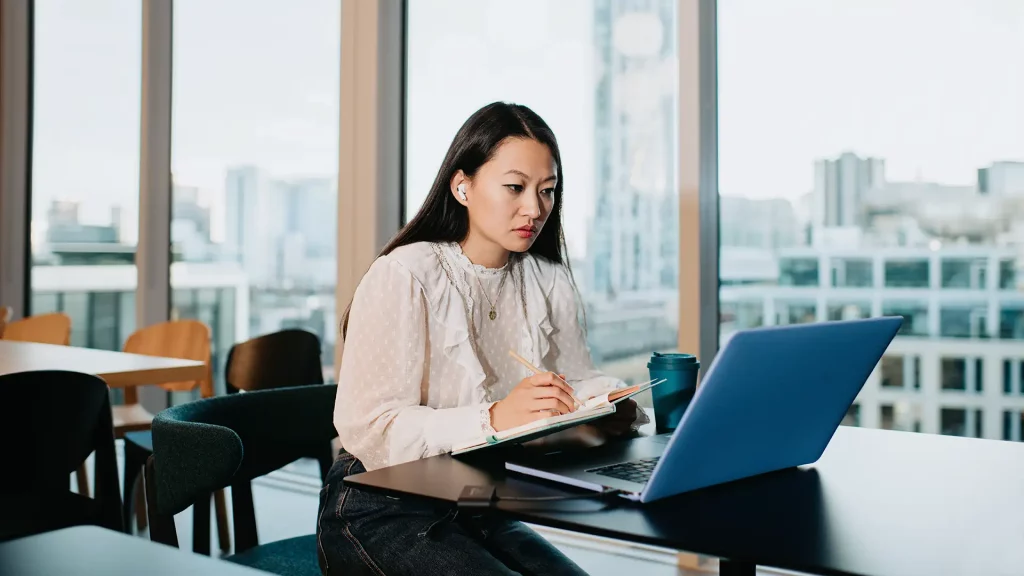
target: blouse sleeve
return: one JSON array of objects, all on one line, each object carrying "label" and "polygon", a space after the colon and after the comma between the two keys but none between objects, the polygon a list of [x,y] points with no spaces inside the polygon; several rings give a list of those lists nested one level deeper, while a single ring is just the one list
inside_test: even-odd
[{"label": "blouse sleeve", "polygon": [[362,462],[367,469],[375,469],[450,451],[453,444],[481,436],[489,427],[489,404],[472,405],[445,409],[436,409],[423,405],[426,394],[426,363],[429,347],[427,325],[427,302],[421,286],[401,263],[384,256],[377,259],[361,281],[353,298],[339,375],[334,420],[343,447]]},{"label": "blouse sleeve", "polygon": [[[551,369],[559,374],[564,374],[568,382],[573,385],[580,399],[585,400],[625,385],[623,381],[599,371],[594,366],[578,315],[578,306],[575,292],[569,280],[568,273],[563,267],[558,267],[550,297],[551,315],[552,323],[555,329],[551,337]],[[637,425],[648,423],[650,419],[642,409],[638,409]]]}]

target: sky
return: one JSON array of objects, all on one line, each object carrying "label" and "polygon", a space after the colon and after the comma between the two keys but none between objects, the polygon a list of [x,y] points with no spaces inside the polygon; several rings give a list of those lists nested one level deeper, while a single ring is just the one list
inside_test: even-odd
[{"label": "sky", "polygon": [[[723,195],[795,198],[811,190],[814,160],[849,151],[885,158],[889,179],[972,184],[977,170],[995,160],[1024,160],[1024,1],[1001,0],[719,0],[719,185]],[[251,162],[274,176],[333,175],[337,172],[340,2],[331,0],[175,0],[172,170],[177,183],[197,187],[213,209],[215,240],[222,227],[224,174],[228,166]],[[566,231],[574,254],[580,254],[593,198],[594,83],[597,76],[592,37],[592,3],[588,0],[411,0],[409,18],[408,197],[413,204],[423,198],[455,131],[474,110],[495,99],[529,104],[553,127],[562,149],[566,183]],[[125,240],[137,237],[141,15],[140,0],[37,0],[33,172],[34,214],[42,218],[51,197],[82,200],[84,221],[107,224],[111,203],[124,207]]]}]

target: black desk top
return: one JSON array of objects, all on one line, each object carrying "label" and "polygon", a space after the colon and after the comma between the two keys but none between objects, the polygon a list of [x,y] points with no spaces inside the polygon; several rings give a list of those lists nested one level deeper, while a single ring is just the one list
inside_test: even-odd
[{"label": "black desk top", "polygon": [[[608,504],[590,500],[549,503],[501,502],[496,506],[502,514],[532,523],[774,567],[821,574],[874,575],[1024,574],[1024,444],[911,433],[840,427],[822,458],[816,464],[704,489],[645,505],[614,501]],[[502,463],[463,460],[443,455],[349,477],[345,482],[361,488],[455,503],[464,485],[495,485],[499,496],[555,495],[562,489],[504,472]]]},{"label": "black desk top", "polygon": [[260,576],[268,573],[185,551],[106,529],[92,526],[77,526],[0,543],[0,575],[37,576],[72,575],[135,576],[139,574],[177,576],[186,574],[236,576]]}]

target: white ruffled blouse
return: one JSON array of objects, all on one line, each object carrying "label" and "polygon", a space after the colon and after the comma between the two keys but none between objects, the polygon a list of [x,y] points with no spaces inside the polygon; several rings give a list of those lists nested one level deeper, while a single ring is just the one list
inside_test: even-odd
[{"label": "white ruffled blouse", "polygon": [[[529,254],[501,269],[489,269],[472,263],[455,243],[438,244],[423,242],[400,247],[373,263],[355,291],[340,368],[334,422],[343,446],[370,470],[451,451],[453,445],[493,432],[488,409],[532,373],[507,354],[512,348],[540,369],[563,374],[583,401],[623,384],[620,380],[602,374],[594,368],[577,315],[577,302],[565,268]],[[491,301],[497,316],[490,320]]]}]

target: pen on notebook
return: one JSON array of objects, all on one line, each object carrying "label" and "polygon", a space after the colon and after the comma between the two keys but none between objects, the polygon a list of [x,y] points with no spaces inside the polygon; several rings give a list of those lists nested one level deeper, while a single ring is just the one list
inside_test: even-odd
[{"label": "pen on notebook", "polygon": [[[513,350],[509,350],[509,355],[529,369],[535,374],[545,373],[533,365],[527,360]],[[578,405],[583,406],[583,402],[572,393],[569,394]],[[572,389],[572,386],[568,384],[565,380],[558,376],[559,380],[560,380]]]}]

